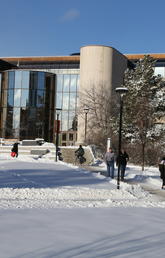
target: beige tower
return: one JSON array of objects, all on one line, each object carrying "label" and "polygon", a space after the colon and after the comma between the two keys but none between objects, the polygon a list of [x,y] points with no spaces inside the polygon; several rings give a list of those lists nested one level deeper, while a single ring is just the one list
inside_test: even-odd
[{"label": "beige tower", "polygon": [[[89,91],[91,88],[95,88],[96,92],[102,84],[107,88],[109,93],[111,98],[112,89],[121,86],[123,79],[123,74],[127,66],[128,59],[115,49],[111,47],[104,46],[98,45],[91,45],[89,46],[81,47],[80,54],[80,97],[83,92]],[[78,119],[78,136],[77,143],[84,143],[85,137],[85,120],[83,116],[79,114]],[[89,116],[90,118],[90,113]],[[88,132],[88,127],[87,130]]]}]

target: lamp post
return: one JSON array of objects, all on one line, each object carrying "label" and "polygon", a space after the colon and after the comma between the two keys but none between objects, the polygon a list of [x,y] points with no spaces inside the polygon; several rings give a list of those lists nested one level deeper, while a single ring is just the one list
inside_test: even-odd
[{"label": "lamp post", "polygon": [[57,119],[56,120],[56,155],[55,159],[56,163],[58,159],[57,156],[58,158],[58,152],[59,138],[60,125],[60,121],[59,119],[60,111],[63,109],[58,108],[56,108]]},{"label": "lamp post", "polygon": [[89,111],[89,108],[84,108],[85,116],[85,143],[86,143],[87,129],[87,115]]},{"label": "lamp post", "polygon": [[123,97],[128,91],[128,89],[123,87],[120,87],[116,88],[116,93],[118,93],[120,97],[120,111],[119,126],[119,133],[118,148],[118,168],[117,183],[117,189],[120,189],[120,167],[121,163],[120,158],[121,145],[122,135],[122,121],[123,105]]}]

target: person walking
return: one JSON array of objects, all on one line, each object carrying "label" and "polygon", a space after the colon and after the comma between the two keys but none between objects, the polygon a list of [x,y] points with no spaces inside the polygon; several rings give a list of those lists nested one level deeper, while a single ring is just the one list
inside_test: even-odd
[{"label": "person walking", "polygon": [[18,157],[18,145],[19,143],[17,141],[15,144],[14,142],[12,149],[11,150],[14,154],[15,152],[15,157]]},{"label": "person walking", "polygon": [[124,181],[126,166],[129,159],[129,157],[126,151],[125,150],[121,150],[118,156],[117,155],[116,164],[118,167],[120,164],[121,179],[123,181]]},{"label": "person walking", "polygon": [[160,162],[159,165],[160,176],[162,180],[162,189],[165,189],[165,157],[163,157]]},{"label": "person walking", "polygon": [[113,180],[114,176],[114,169],[115,155],[112,149],[113,148],[108,148],[110,149],[106,152],[105,156],[105,160],[107,167],[107,176],[112,178]]}]

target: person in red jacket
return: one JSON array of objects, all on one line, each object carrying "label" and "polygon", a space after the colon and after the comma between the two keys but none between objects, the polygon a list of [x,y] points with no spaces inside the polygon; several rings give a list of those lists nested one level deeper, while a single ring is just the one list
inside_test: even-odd
[{"label": "person in red jacket", "polygon": [[12,150],[11,148],[12,153],[15,153],[15,157],[18,157],[18,144],[20,143],[16,142],[13,144]]}]

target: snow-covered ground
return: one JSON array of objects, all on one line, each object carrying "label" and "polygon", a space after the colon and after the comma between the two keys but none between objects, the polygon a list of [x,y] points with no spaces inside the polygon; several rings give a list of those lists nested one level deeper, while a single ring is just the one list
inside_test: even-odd
[{"label": "snow-covered ground", "polygon": [[165,232],[164,228],[165,206],[165,199],[160,198],[159,195],[152,195],[141,187],[142,184],[154,189],[161,189],[161,183],[158,168],[147,168],[142,172],[140,167],[134,166],[129,164],[126,173],[126,178],[127,182],[136,182],[136,184],[129,184],[121,181],[120,190],[116,189],[116,179],[111,180],[100,174],[105,170],[105,164],[101,164],[99,168],[100,173],[93,173],[77,167],[60,162],[56,162],[44,159],[35,160],[31,158],[20,156],[16,159],[0,155],[0,258],[27,258],[58,257],[56,258],[75,257],[91,258],[98,257],[163,257],[165,252],[165,246],[164,242]]}]

